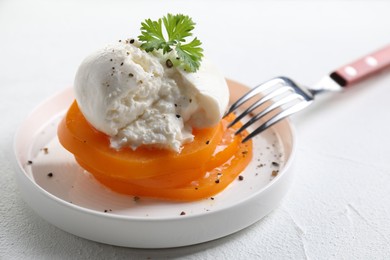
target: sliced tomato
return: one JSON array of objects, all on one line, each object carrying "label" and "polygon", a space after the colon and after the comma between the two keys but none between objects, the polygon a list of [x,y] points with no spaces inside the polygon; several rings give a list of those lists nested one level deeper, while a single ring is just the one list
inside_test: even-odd
[{"label": "sliced tomato", "polygon": [[130,195],[142,197],[148,197],[178,201],[193,201],[212,197],[222,191],[237,178],[250,162],[252,158],[252,144],[248,142],[245,144],[240,144],[239,148],[233,156],[229,160],[219,167],[212,169],[211,171],[205,172],[203,177],[192,181],[181,187],[170,188],[148,187],[148,188],[134,184],[116,180],[99,174],[94,177],[104,185],[111,189],[120,193]]},{"label": "sliced tomato", "polygon": [[61,144],[74,155],[78,163],[85,169],[94,175],[98,181],[115,191],[126,194],[137,196],[144,196],[175,200],[195,200],[211,196],[221,191],[234,180],[249,163],[252,157],[252,145],[251,140],[245,144],[240,143],[246,134],[234,135],[234,131],[241,125],[239,124],[234,128],[226,128],[229,121],[233,120],[234,115],[222,120],[220,124],[212,128],[194,130],[194,141],[185,145],[180,153],[165,150],[153,149],[142,147],[138,148],[134,151],[129,148],[117,150],[110,147],[109,137],[93,128],[86,120],[79,109],[75,101],[60,124],[58,130],[58,136]]},{"label": "sliced tomato", "polygon": [[60,143],[86,165],[90,165],[109,176],[120,179],[140,179],[163,175],[173,172],[187,170],[196,169],[210,159],[223,134],[222,125],[218,124],[216,127],[203,129],[195,129],[193,133],[195,137],[193,142],[185,144],[181,152],[177,153],[172,151],[160,149],[152,149],[145,147],[141,147],[135,150],[128,148],[117,150],[110,147],[109,137],[103,133],[96,130],[88,123],[78,107],[76,102],[74,102],[67,113],[66,117],[60,124],[58,130],[58,135]]}]

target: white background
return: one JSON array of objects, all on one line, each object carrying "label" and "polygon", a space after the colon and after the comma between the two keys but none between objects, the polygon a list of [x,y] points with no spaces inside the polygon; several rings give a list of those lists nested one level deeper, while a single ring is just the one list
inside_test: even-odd
[{"label": "white background", "polygon": [[197,23],[196,34],[201,40],[206,53],[228,77],[252,86],[277,75],[286,75],[303,84],[310,85],[335,68],[378,48],[390,43],[390,1],[184,1],[6,1],[0,2],[0,193],[0,259],[113,259],[117,258],[152,259],[180,258],[195,259],[390,259],[390,74],[388,69],[378,77],[344,92],[320,97],[315,104],[292,119],[297,129],[298,141],[294,183],[282,204],[267,217],[247,229],[222,239],[189,247],[161,250],[146,250],[123,248],[91,242],[64,232],[42,220],[21,200],[14,178],[12,140],[17,127],[36,105],[60,90],[71,85],[78,65],[88,53],[108,43],[139,34],[140,21],[148,17],[156,19],[169,12],[189,14]]}]

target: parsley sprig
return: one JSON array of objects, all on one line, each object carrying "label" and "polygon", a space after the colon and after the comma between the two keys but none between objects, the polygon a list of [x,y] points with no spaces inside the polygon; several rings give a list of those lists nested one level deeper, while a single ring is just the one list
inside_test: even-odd
[{"label": "parsley sprig", "polygon": [[[172,60],[173,65],[180,67],[189,72],[194,72],[198,70],[203,56],[203,49],[200,47],[201,41],[195,37],[193,40],[187,43],[186,38],[192,36],[192,31],[194,28],[195,24],[190,17],[182,14],[173,15],[171,14],[166,14],[168,15],[155,21],[148,19],[141,23],[141,35],[137,38],[142,42],[141,46],[145,51],[150,52],[157,50],[162,49],[164,55],[165,54],[175,50],[176,58]],[[164,36],[162,25],[165,27],[166,36]]]}]

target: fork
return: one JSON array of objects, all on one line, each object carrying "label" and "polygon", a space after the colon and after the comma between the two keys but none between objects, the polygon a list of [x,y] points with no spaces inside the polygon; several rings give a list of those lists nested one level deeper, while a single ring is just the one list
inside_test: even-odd
[{"label": "fork", "polygon": [[[353,62],[343,66],[322,78],[317,84],[310,88],[298,84],[288,78],[283,76],[274,78],[255,87],[245,94],[234,103],[231,106],[225,114],[226,116],[234,112],[240,107],[257,95],[261,94],[260,99],[256,101],[249,106],[230,123],[228,127],[232,126],[249,115],[252,117],[238,129],[234,134],[239,134],[257,121],[270,117],[241,141],[245,142],[249,140],[283,119],[307,107],[313,102],[316,95],[326,92],[336,92],[341,91],[365,79],[390,66],[390,44],[380,50],[365,56]],[[256,111],[261,110],[256,114],[253,113]]]}]

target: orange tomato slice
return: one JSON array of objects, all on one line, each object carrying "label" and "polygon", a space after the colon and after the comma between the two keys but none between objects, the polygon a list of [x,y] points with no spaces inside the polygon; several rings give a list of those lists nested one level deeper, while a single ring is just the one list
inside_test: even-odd
[{"label": "orange tomato slice", "polygon": [[94,175],[97,180],[107,187],[119,193],[141,197],[141,196],[178,201],[192,201],[209,198],[219,193],[235,180],[237,179],[239,175],[246,167],[250,162],[252,158],[252,145],[250,141],[245,144],[240,144],[239,148],[233,156],[224,164],[210,171],[205,173],[203,177],[192,181],[185,186],[173,188],[163,188],[151,187],[147,188],[137,185],[120,181],[100,175]]},{"label": "orange tomato slice", "polygon": [[141,147],[134,151],[129,148],[118,150],[110,148],[109,137],[93,128],[86,120],[79,109],[75,101],[71,106],[66,116],[59,125],[58,132],[59,141],[66,149],[73,153],[78,163],[85,169],[94,175],[97,180],[114,191],[129,195],[154,197],[162,199],[179,200],[196,200],[209,197],[221,191],[232,182],[249,163],[252,157],[252,141],[242,144],[241,142],[245,132],[241,135],[234,135],[234,131],[240,126],[239,124],[233,128],[227,128],[228,122],[232,120],[232,116],[222,120],[220,124],[212,128],[194,130],[194,141],[184,145],[180,154],[166,150],[152,149]]},{"label": "orange tomato slice", "polygon": [[140,147],[134,151],[130,148],[125,148],[120,150],[116,150],[110,147],[109,137],[93,128],[87,121],[79,109],[75,101],[71,106],[65,118],[60,124],[58,130],[58,135],[60,143],[76,157],[85,164],[90,165],[104,173],[110,177],[126,180],[131,179],[139,179],[164,175],[173,172],[199,168],[199,165],[203,165],[212,155],[223,133],[221,124],[213,128],[197,129],[192,133],[195,135],[194,141],[185,145],[180,153],[173,152],[168,150],[158,149],[151,149],[144,147]]}]

